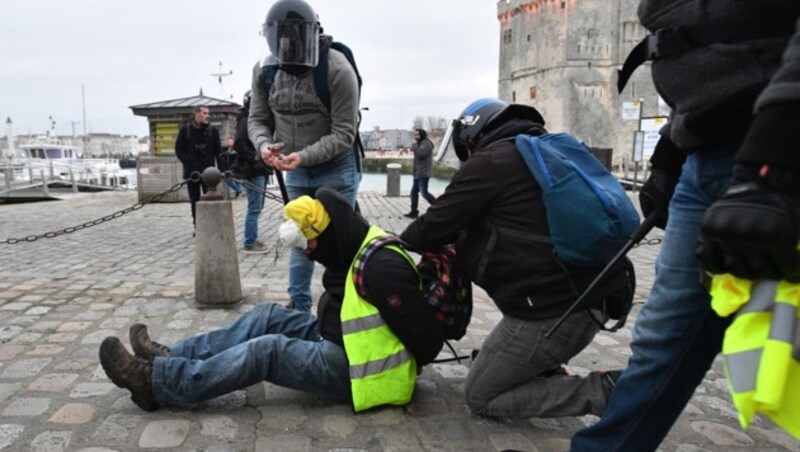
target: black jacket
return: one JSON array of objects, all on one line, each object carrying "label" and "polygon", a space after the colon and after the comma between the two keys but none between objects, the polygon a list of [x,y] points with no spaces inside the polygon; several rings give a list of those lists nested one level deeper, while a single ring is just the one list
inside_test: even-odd
[{"label": "black jacket", "polygon": [[193,171],[201,172],[208,167],[215,166],[219,158],[221,151],[221,143],[219,134],[216,128],[210,125],[204,125],[199,127],[192,121],[188,121],[180,130],[177,137],[175,146],[177,158],[183,163],[183,179],[188,178]]},{"label": "black jacket", "polygon": [[244,179],[248,179],[258,176],[267,176],[273,173],[272,167],[265,165],[249,138],[248,133],[248,121],[249,109],[243,107],[237,115],[236,132],[234,140],[234,150],[236,154],[236,160],[232,168],[236,177]]},{"label": "black jacket", "polygon": [[[370,257],[364,270],[364,280],[369,296],[368,302],[377,308],[386,323],[414,357],[419,367],[429,363],[439,354],[444,342],[443,333],[432,309],[427,305],[420,287],[419,275],[404,257],[391,249],[380,249]],[[325,265],[326,269],[322,279],[325,292],[319,301],[317,313],[323,338],[343,346],[340,316],[347,272],[367,233],[369,225],[359,214],[355,213],[346,198],[331,189],[323,188],[315,193],[331,217],[331,224],[318,238],[318,247],[309,257]]]},{"label": "black jacket", "polygon": [[540,134],[543,130],[529,121],[513,120],[492,132],[475,147],[479,150],[468,159],[454,176],[445,191],[430,208],[401,234],[402,239],[423,250],[435,250],[446,244],[455,243],[467,277],[485,290],[505,315],[525,319],[539,319],[556,317],[563,313],[580,292],[591,280],[596,272],[568,271],[555,259],[552,245],[519,238],[520,233],[549,235],[541,191],[516,148],[512,138],[521,133]]}]

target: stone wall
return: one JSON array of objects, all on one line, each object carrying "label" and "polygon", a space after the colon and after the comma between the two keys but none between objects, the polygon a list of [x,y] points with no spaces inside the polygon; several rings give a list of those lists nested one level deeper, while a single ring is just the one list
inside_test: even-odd
[{"label": "stone wall", "polygon": [[[165,191],[182,180],[182,164],[174,157],[146,157],[142,156],[137,161],[137,180],[138,198],[140,202],[150,198],[154,195]],[[187,191],[184,187],[179,191],[168,195],[161,199],[160,202],[186,202],[189,200]]]},{"label": "stone wall", "polygon": [[500,28],[499,97],[505,101],[533,105],[543,114],[548,130],[570,132],[591,147],[613,148],[613,163],[620,163],[623,155],[631,156],[633,133],[638,127],[638,121],[620,119],[623,102],[644,100],[643,117],[658,115],[658,97],[651,80],[650,65],[644,65],[636,71],[621,95],[616,92],[617,73],[631,48],[644,37],[645,32],[636,15],[637,0],[500,0],[497,5]]}]

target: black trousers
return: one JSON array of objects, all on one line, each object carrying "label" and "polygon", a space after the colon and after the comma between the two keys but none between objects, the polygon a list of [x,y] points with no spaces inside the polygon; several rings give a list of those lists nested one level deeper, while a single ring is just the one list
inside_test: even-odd
[{"label": "black trousers", "polygon": [[205,194],[207,192],[207,188],[203,183],[190,181],[187,184],[187,188],[191,206],[191,212],[193,220],[193,225],[196,225],[196,204],[200,199],[202,189],[202,194]]}]

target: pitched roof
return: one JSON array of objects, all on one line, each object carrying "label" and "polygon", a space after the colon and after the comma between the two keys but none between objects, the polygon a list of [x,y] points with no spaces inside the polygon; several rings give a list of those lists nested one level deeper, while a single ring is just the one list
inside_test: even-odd
[{"label": "pitched roof", "polygon": [[154,109],[177,108],[183,108],[200,106],[213,107],[239,107],[242,106],[234,102],[205,96],[202,93],[196,96],[189,97],[155,102],[130,106],[131,109]]}]

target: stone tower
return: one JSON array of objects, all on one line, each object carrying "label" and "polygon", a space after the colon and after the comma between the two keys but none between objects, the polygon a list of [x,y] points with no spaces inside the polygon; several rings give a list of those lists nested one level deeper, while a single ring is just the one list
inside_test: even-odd
[{"label": "stone tower", "polygon": [[614,162],[619,163],[624,155],[631,156],[634,131],[639,127],[636,119],[621,120],[622,103],[643,100],[643,116],[656,116],[659,112],[659,100],[652,83],[649,63],[641,66],[634,74],[622,94],[617,94],[617,72],[629,52],[646,34],[635,13],[639,0],[499,0],[497,5],[500,30],[499,97],[505,101],[533,105],[542,112],[550,132],[566,131],[573,134],[590,146],[613,149]]}]

